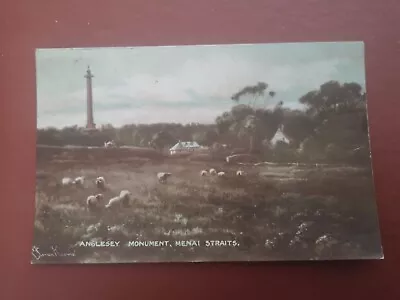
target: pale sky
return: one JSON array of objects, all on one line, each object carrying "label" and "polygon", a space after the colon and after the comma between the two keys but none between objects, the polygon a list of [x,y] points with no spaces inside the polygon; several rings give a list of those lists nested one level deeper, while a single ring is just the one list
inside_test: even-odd
[{"label": "pale sky", "polygon": [[187,123],[192,122],[209,123],[214,122],[215,118],[232,107],[233,103],[230,97],[246,85],[254,85],[260,81],[266,82],[277,94],[272,100],[260,99],[259,104],[275,105],[280,100],[284,101],[284,106],[296,108],[300,107],[298,101],[299,97],[329,80],[336,80],[340,82],[356,82],[365,87],[364,61],[364,47],[362,42],[342,42],[338,43],[306,43],[182,46],[143,47],[123,48],[37,49],[36,54],[38,128],[50,126],[59,128],[73,125],[84,126],[86,122],[86,83],[84,77],[88,64],[93,74],[94,121],[98,125],[110,123],[116,126],[135,123],[176,122]]}]

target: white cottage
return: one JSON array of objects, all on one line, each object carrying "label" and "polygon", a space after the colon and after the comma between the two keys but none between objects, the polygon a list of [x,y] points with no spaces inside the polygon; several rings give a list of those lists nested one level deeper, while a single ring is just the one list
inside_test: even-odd
[{"label": "white cottage", "polygon": [[190,141],[185,142],[179,141],[179,142],[169,149],[171,155],[185,153],[190,153],[200,149],[201,147],[197,142],[193,141],[194,142]]},{"label": "white cottage", "polygon": [[283,133],[283,127],[279,127],[277,131],[273,138],[270,140],[270,144],[274,146],[279,142],[284,142],[282,143],[288,144],[290,143],[290,139]]}]

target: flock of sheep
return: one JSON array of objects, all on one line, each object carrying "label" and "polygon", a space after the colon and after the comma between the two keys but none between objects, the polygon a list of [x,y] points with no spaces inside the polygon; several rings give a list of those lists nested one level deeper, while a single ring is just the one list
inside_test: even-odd
[{"label": "flock of sheep", "polygon": [[[127,190],[122,190],[118,196],[111,198],[108,202],[103,208],[110,209],[128,205],[131,197],[131,192]],[[101,193],[93,195],[89,195],[86,200],[86,206],[89,211],[94,211],[100,208],[104,199],[104,195]],[[71,186],[75,186],[83,188],[85,180],[84,176],[80,176],[73,179],[66,177],[62,179],[61,183],[63,187]],[[103,190],[105,189],[105,178],[101,176],[96,178],[95,183],[98,189]]]},{"label": "flock of sheep", "polygon": [[[223,177],[227,174],[223,171],[218,172],[213,168],[209,170],[202,170],[200,174],[202,176],[207,176],[209,174],[213,176],[218,175],[216,176]],[[244,174],[245,173],[241,170],[237,170],[236,172],[236,176],[243,176]]]},{"label": "flock of sheep", "polygon": [[[100,193],[93,195],[89,195],[86,200],[86,206],[89,211],[94,211],[100,209],[102,206],[106,209],[113,209],[119,207],[127,207],[130,201],[132,194],[129,190],[122,190],[119,195],[110,199],[107,204],[103,206],[102,204],[104,200],[104,195]],[[67,177],[62,178],[61,183],[62,187],[74,186],[82,188],[84,187],[85,177],[83,176],[79,176],[74,179]],[[223,171],[217,172],[213,167],[209,170],[203,170],[200,172],[200,176],[206,176],[208,175],[221,177],[225,177],[226,173]],[[100,190],[104,191],[106,187],[106,182],[104,177],[101,176],[96,178],[95,183],[96,187]],[[157,177],[159,183],[166,183],[168,178],[172,175],[172,173],[166,172],[158,172]],[[236,170],[236,176],[243,176],[244,172],[241,170]]]},{"label": "flock of sheep", "polygon": [[[211,170],[201,170],[200,175],[201,176],[205,176],[209,175],[213,176],[224,177],[226,176],[226,172],[222,171],[217,172],[217,170],[213,168],[209,169]],[[167,172],[160,172],[156,174],[160,183],[166,183],[168,177],[172,176],[172,174]],[[241,170],[237,170],[236,172],[236,176],[244,176],[244,172]]]},{"label": "flock of sheep", "polygon": [[[226,172],[222,171],[217,172],[217,170],[213,168],[209,169],[211,170],[201,170],[200,172],[200,176],[205,176],[209,175],[213,176],[224,177],[226,176]],[[168,177],[172,176],[172,173],[164,172],[158,172],[157,175],[158,181],[161,183],[166,183]],[[237,170],[236,172],[236,176],[244,176],[244,172],[241,170]]]}]

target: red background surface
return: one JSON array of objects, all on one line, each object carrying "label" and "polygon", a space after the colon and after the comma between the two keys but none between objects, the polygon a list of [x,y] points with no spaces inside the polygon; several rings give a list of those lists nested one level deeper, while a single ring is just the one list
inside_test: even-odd
[{"label": "red background surface", "polygon": [[[0,299],[69,299],[133,299],[224,298],[239,299],[261,297],[280,299],[299,299],[302,295],[310,299],[400,299],[400,259],[400,176],[398,171],[400,167],[400,100],[399,96],[400,74],[400,2],[393,0],[380,1],[352,0],[329,1],[325,0],[292,1],[284,0],[249,1],[241,0],[170,0],[61,1],[51,0],[20,1],[2,0],[0,4],[0,170],[0,271],[3,277],[0,281]],[[338,41],[343,40],[361,40],[366,42],[366,65],[373,162],[385,258],[379,261],[347,262],[198,264],[108,265],[30,266],[35,182],[35,126],[36,118],[34,49],[38,47],[75,47],[197,44],[321,41]]]}]

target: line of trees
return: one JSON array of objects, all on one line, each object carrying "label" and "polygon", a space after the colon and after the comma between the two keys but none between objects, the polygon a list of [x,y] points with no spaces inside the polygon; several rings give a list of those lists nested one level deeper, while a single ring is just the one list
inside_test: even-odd
[{"label": "line of trees", "polygon": [[[305,108],[301,110],[296,110],[284,107],[284,103],[280,101],[273,108],[268,108],[270,101],[276,93],[269,89],[268,83],[260,82],[252,86],[247,86],[232,95],[231,99],[233,103],[232,109],[215,118],[215,124],[205,124],[193,123],[184,125],[177,123],[131,124],[116,128],[109,124],[101,126],[100,130],[95,132],[86,132],[75,126],[61,129],[49,128],[37,130],[37,143],[52,145],[83,145],[102,146],[106,140],[115,140],[118,144],[145,147],[151,147],[161,150],[174,144],[179,140],[186,141],[193,140],[202,145],[209,146],[213,149],[220,149],[217,145],[226,144],[229,149],[240,148],[244,151],[274,161],[310,161],[355,162],[369,163],[369,145],[366,109],[366,95],[359,83],[340,83],[336,81],[330,81],[323,84],[316,90],[311,91],[300,97],[299,101]],[[280,128],[290,142],[289,144],[282,142],[271,144],[271,140]],[[256,104],[262,100],[263,104]]]}]

